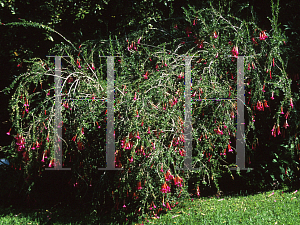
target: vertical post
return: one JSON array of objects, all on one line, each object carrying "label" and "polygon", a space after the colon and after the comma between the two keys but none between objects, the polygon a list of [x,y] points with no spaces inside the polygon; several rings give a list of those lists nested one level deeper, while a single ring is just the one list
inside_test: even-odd
[{"label": "vertical post", "polygon": [[245,127],[244,114],[245,97],[244,82],[244,56],[238,56],[237,59],[237,124],[236,145],[236,152],[237,150],[236,160],[237,168],[230,168],[230,170],[253,170],[253,168],[245,168],[245,136],[244,129],[245,131],[244,125]]},{"label": "vertical post", "polygon": [[106,141],[106,161],[107,167],[105,168],[98,168],[98,170],[123,170],[123,168],[115,168],[115,148],[114,127],[114,56],[108,56],[107,59],[107,120]]},{"label": "vertical post", "polygon": [[55,114],[54,123],[56,128],[54,134],[54,168],[45,168],[45,170],[71,170],[71,168],[62,168],[62,121],[61,112],[62,108],[61,103],[61,73],[61,56],[55,56],[55,75],[54,79],[55,83]]},{"label": "vertical post", "polygon": [[191,102],[191,61],[192,57],[190,56],[186,56],[185,59],[185,103],[184,110],[185,114],[184,129],[184,141],[185,139],[184,148],[186,153],[184,161],[184,168],[176,168],[179,170],[199,170],[202,168],[192,168],[192,133],[191,114],[192,116],[191,109],[192,111]]}]

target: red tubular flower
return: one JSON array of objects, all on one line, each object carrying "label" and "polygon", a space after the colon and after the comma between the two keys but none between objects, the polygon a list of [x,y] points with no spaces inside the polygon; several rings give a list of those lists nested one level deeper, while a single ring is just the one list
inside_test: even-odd
[{"label": "red tubular flower", "polygon": [[137,136],[134,136],[138,139],[140,139],[138,130],[137,132]]},{"label": "red tubular flower", "polygon": [[274,92],[272,92],[272,94],[271,99],[274,100]]},{"label": "red tubular flower", "polygon": [[169,202],[168,204],[167,202],[166,206],[170,211],[171,209]]},{"label": "red tubular flower", "polygon": [[229,143],[228,145],[228,152],[232,152],[233,151]]},{"label": "red tubular flower", "polygon": [[281,134],[280,130],[280,126],[278,124],[277,131],[277,135],[280,135]]},{"label": "red tubular flower", "polygon": [[215,39],[218,38],[218,35],[216,31],[214,33],[214,37]]},{"label": "red tubular flower", "polygon": [[264,102],[264,107],[268,108],[269,107],[266,100]]},{"label": "red tubular flower", "polygon": [[140,180],[137,185],[137,190],[141,190],[142,189],[141,182]]},{"label": "red tubular flower", "polygon": [[184,30],[186,30],[186,34],[188,35],[189,38],[189,34],[193,32],[191,32],[191,27],[188,27]]},{"label": "red tubular flower", "polygon": [[237,46],[236,46],[235,45],[231,51],[232,53],[232,57],[233,55],[236,59],[238,55],[239,55],[238,48]]},{"label": "red tubular flower", "polygon": [[77,61],[78,68],[81,68],[80,62],[78,58]]},{"label": "red tubular flower", "polygon": [[52,159],[49,164],[49,167],[53,167],[54,166],[55,168],[55,163],[54,159]]},{"label": "red tubular flower", "polygon": [[290,105],[293,109],[293,106],[292,97],[290,100]]},{"label": "red tubular flower", "polygon": [[165,181],[169,181],[173,179],[173,177],[170,172],[170,171],[169,169],[165,175]]},{"label": "red tubular flower", "polygon": [[181,156],[185,156],[185,150],[184,149],[180,149],[179,152],[179,153]]},{"label": "red tubular flower", "polygon": [[164,193],[170,193],[171,189],[170,191],[170,188],[166,182],[163,184],[162,184],[161,188],[161,192]]},{"label": "red tubular flower", "polygon": [[286,120],[283,126],[286,130],[288,126],[289,126],[287,120]]},{"label": "red tubular flower", "polygon": [[163,169],[163,163],[161,166],[160,172],[164,172]]},{"label": "red tubular flower", "polygon": [[8,132],[5,134],[10,135],[11,127]]},{"label": "red tubular flower", "polygon": [[182,187],[182,180],[183,182],[182,178],[177,175],[173,180],[174,181],[174,185],[179,186],[177,187]]},{"label": "red tubular flower", "polygon": [[262,103],[259,101],[257,103],[256,109],[257,107],[257,110],[262,111],[264,111],[264,107]]},{"label": "red tubular flower", "polygon": [[276,137],[276,130],[275,125],[274,125],[271,131],[272,136]]},{"label": "red tubular flower", "polygon": [[148,74],[149,74],[147,70],[144,76],[143,74],[144,78],[144,79],[148,79]]},{"label": "red tubular flower", "polygon": [[259,36],[260,41],[261,40],[264,40],[269,37],[265,34],[265,29],[263,32],[262,30]]},{"label": "red tubular flower", "polygon": [[200,194],[200,190],[198,185],[197,187],[197,195],[199,198]]}]

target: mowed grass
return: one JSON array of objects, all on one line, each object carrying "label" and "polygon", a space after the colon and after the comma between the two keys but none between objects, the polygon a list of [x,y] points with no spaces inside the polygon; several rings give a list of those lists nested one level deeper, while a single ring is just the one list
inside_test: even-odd
[{"label": "mowed grass", "polygon": [[[290,191],[278,190],[250,195],[244,195],[211,197],[207,197],[196,199],[189,199],[181,202],[174,208],[166,214],[156,216],[150,215],[142,221],[131,223],[132,224],[223,224],[286,224],[300,224],[300,199],[299,192],[295,190]],[[0,224],[40,224],[119,224],[115,222],[107,223],[103,223],[101,217],[94,211],[90,211],[83,206],[77,206],[77,208],[47,208],[32,210],[8,208],[1,208],[0,215]]]},{"label": "mowed grass", "polygon": [[285,192],[282,190],[277,190],[253,195],[241,196],[225,196],[195,199],[180,203],[179,207],[172,209],[169,213],[158,218],[153,217],[144,221],[144,224],[233,224],[231,225],[240,224],[300,224],[300,200],[298,191],[290,192]]}]

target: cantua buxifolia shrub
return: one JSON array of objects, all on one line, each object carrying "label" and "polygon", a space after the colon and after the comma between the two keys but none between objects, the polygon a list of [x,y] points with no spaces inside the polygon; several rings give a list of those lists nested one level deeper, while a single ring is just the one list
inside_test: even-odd
[{"label": "cantua buxifolia shrub", "polygon": [[[236,107],[237,56],[245,56],[245,113],[246,167],[252,167],[258,157],[256,153],[261,145],[268,149],[272,144],[265,143],[265,136],[271,140],[287,136],[293,124],[296,97],[292,95],[282,56],[284,50],[285,38],[278,27],[277,21],[278,5],[273,5],[272,31],[262,30],[252,22],[242,21],[231,16],[224,15],[214,9],[197,10],[190,8],[185,10],[185,21],[169,22],[169,29],[162,29],[151,24],[121,40],[116,37],[106,41],[89,41],[75,48],[70,45],[60,45],[52,51],[51,55],[70,56],[62,58],[62,124],[63,167],[71,168],[72,178],[69,183],[77,190],[78,196],[84,196],[87,189],[93,189],[93,201],[122,215],[133,213],[133,215],[152,215],[174,208],[178,199],[188,195],[187,181],[192,178],[196,181],[192,193],[200,197],[202,186],[213,186],[218,188],[218,178],[224,173],[232,175],[229,169],[235,162]],[[53,58],[45,60],[41,59],[32,59],[29,71],[16,79],[11,88],[17,84],[10,105],[13,127],[9,134],[14,136],[15,140],[8,149],[13,167],[21,171],[28,182],[27,187],[31,187],[30,178],[46,173],[45,168],[53,166],[55,162],[53,157],[55,102],[53,77],[55,73]],[[107,69],[106,58],[98,56],[121,56],[114,58],[115,67],[115,103],[114,108],[115,150],[115,165],[122,171],[100,171],[96,168],[106,168],[106,159]],[[185,60],[186,55],[191,56],[192,99],[193,168],[203,168],[197,171],[180,171],[175,168],[183,167],[185,152],[184,146]],[[268,152],[262,153],[270,158],[274,152],[277,156],[277,165],[284,167],[286,176],[294,177],[292,166],[297,165],[294,152],[281,149],[274,149],[273,153]],[[231,100],[209,101],[204,99],[231,98]],[[279,162],[285,156],[283,165]]]}]

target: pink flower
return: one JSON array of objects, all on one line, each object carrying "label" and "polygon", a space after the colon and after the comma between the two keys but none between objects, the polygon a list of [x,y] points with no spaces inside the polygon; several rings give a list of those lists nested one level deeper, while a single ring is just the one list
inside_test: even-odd
[{"label": "pink flower", "polygon": [[161,188],[161,192],[164,193],[170,193],[171,190],[167,183],[165,182],[166,183],[162,184]]},{"label": "pink flower", "polygon": [[152,143],[153,149],[154,151],[155,149],[155,143]]},{"label": "pink flower", "polygon": [[137,132],[137,136],[134,136],[138,139],[140,139],[139,134],[139,132]]},{"label": "pink flower", "polygon": [[148,72],[147,70],[144,76],[143,74],[144,78],[144,79],[148,79]]},{"label": "pink flower", "polygon": [[8,132],[5,134],[10,135],[11,127]]},{"label": "pink flower", "polygon": [[293,106],[292,97],[290,100],[290,105],[293,109]]},{"label": "pink flower", "polygon": [[52,159],[49,164],[49,167],[55,166],[55,164],[54,159]]},{"label": "pink flower", "polygon": [[140,190],[142,189],[142,182],[140,180],[137,185],[137,189]]},{"label": "pink flower", "polygon": [[228,145],[228,152],[233,152],[232,148],[231,147],[229,143]]},{"label": "pink flower", "polygon": [[237,46],[234,46],[232,50],[231,49],[232,54],[236,59],[238,55],[239,55],[238,48]]},{"label": "pink flower", "polygon": [[137,44],[140,44],[141,36],[138,40]]},{"label": "pink flower", "polygon": [[281,134],[280,130],[280,126],[278,124],[277,131],[277,135],[280,135]]},{"label": "pink flower", "polygon": [[272,94],[271,99],[274,100],[274,96],[273,98],[274,95],[274,92],[272,92]]},{"label": "pink flower", "polygon": [[174,27],[177,31],[178,28],[176,23]]},{"label": "pink flower", "polygon": [[131,164],[133,161],[133,157],[132,156],[130,160],[129,160]]},{"label": "pink flower", "polygon": [[161,166],[160,172],[164,172],[163,169],[163,163]]},{"label": "pink flower", "polygon": [[126,205],[124,203],[123,208],[126,208]]},{"label": "pink flower", "polygon": [[272,136],[276,137],[275,125],[274,125],[272,130],[271,131]]},{"label": "pink flower", "polygon": [[288,126],[289,126],[287,120],[286,121],[283,126],[286,130]]},{"label": "pink flower", "polygon": [[41,162],[46,162],[44,161],[45,155],[45,154],[44,152]]},{"label": "pink flower", "polygon": [[223,131],[220,130],[218,126],[218,129],[214,129],[214,131],[218,134],[223,135]]},{"label": "pink flower", "polygon": [[171,174],[169,169],[165,175],[165,181],[169,181],[173,179],[174,178]]},{"label": "pink flower", "polygon": [[171,210],[170,204],[168,202],[166,207],[170,210]]},{"label": "pink flower", "polygon": [[136,91],[135,94],[134,99],[135,101],[137,96],[136,95]]},{"label": "pink flower", "polygon": [[179,186],[177,187],[182,187],[182,180],[183,182],[182,178],[177,175],[173,180],[174,181],[174,185]]},{"label": "pink flower", "polygon": [[257,103],[256,109],[257,107],[257,110],[262,111],[264,111],[264,107],[262,103],[259,101]]},{"label": "pink flower", "polygon": [[214,32],[214,38],[216,39],[218,36],[217,32]]},{"label": "pink flower", "polygon": [[259,36],[260,41],[261,40],[264,40],[269,37],[265,34],[265,31],[261,31],[260,35]]}]

